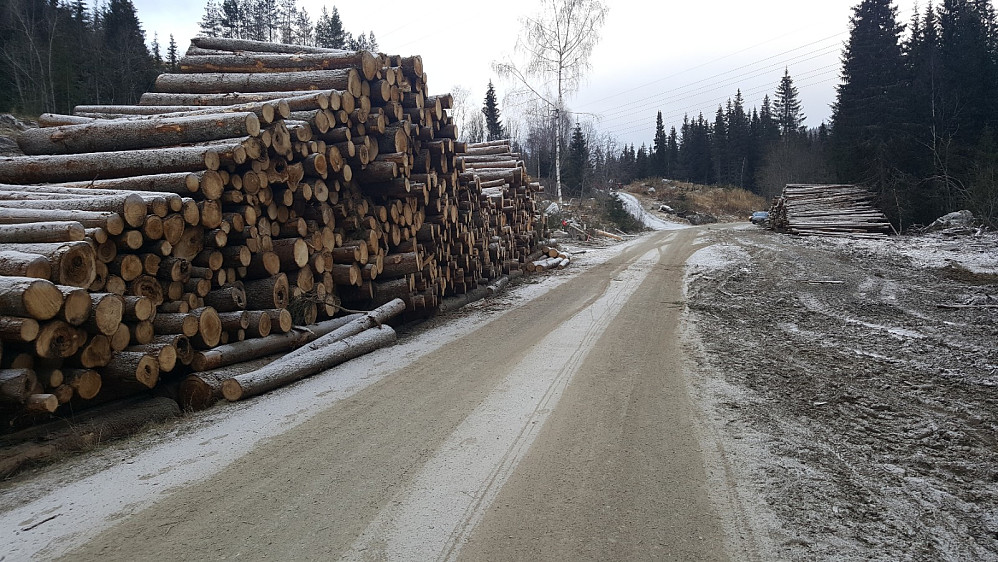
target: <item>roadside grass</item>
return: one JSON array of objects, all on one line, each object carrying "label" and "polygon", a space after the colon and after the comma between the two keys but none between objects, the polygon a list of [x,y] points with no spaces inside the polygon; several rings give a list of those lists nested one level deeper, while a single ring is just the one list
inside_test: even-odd
[{"label": "roadside grass", "polygon": [[692,214],[710,215],[720,221],[744,221],[753,211],[766,210],[771,206],[767,199],[745,189],[729,186],[716,187],[664,179],[647,179],[635,181],[624,188],[628,192],[654,198],[657,202],[670,206],[679,217]]}]

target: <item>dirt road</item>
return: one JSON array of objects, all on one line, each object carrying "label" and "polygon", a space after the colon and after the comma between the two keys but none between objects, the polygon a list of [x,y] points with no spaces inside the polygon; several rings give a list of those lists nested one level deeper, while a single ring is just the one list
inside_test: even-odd
[{"label": "dirt road", "polygon": [[[437,335],[432,327],[371,361],[389,367],[384,374],[302,399],[320,404],[304,422],[285,421],[280,434],[252,441],[267,419],[206,439],[181,435],[172,440],[174,462],[157,470],[137,458],[142,470],[117,472],[117,485],[95,474],[76,483],[75,500],[45,506],[44,497],[4,515],[0,524],[19,525],[10,559],[63,555],[74,560],[117,559],[432,560],[725,559],[730,551],[751,559],[755,547],[739,527],[739,508],[730,504],[723,473],[697,408],[689,401],[679,334],[683,303],[683,264],[695,248],[696,230],[656,233],[624,247],[619,254],[539,295],[526,306],[508,305],[509,310],[485,312],[465,333]],[[185,478],[169,478],[213,455],[224,457],[211,442],[230,442],[232,451],[253,443],[243,455]],[[450,342],[429,351],[414,340],[435,337]],[[120,494],[124,499],[111,505],[86,496],[92,487],[91,497]],[[133,492],[140,480],[146,492]]]}]

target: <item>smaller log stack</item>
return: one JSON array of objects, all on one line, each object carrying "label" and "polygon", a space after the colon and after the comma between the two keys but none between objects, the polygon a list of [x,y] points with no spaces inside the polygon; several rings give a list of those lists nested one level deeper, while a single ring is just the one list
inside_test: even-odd
[{"label": "smaller log stack", "polygon": [[533,193],[541,187],[530,183],[523,163],[506,140],[470,145],[460,142],[450,115],[451,95],[428,96],[421,58],[196,37],[175,74],[164,74],[137,105],[78,106],[72,115],[44,115],[41,128],[24,133],[18,141],[26,157],[0,158],[0,341],[3,345],[0,378],[0,419],[53,409],[64,403],[96,403],[155,387],[162,378],[220,369],[238,362],[288,350],[311,341],[291,326],[331,322],[345,308],[368,311],[399,298],[412,319],[436,313],[444,298],[480,291],[502,275],[531,269],[538,258]]},{"label": "smaller log stack", "polygon": [[786,186],[781,196],[774,201],[769,216],[772,228],[777,231],[805,236],[838,236],[879,238],[887,235],[891,230],[891,225],[885,215],[873,206],[873,195],[865,188],[853,185],[804,185],[792,184]]}]

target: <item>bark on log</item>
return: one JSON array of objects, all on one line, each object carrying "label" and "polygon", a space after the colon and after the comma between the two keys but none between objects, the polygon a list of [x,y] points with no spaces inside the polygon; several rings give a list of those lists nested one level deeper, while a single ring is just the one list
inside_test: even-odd
[{"label": "bark on log", "polygon": [[186,56],[181,59],[179,64],[180,72],[185,73],[235,72],[248,73],[309,71],[354,68],[359,70],[365,80],[373,80],[381,65],[376,57],[367,51],[352,52],[295,54],[263,54],[259,53],[245,54],[234,53],[227,55],[202,55]]},{"label": "bark on log", "polygon": [[27,343],[35,340],[39,332],[40,328],[38,323],[35,319],[10,316],[0,316],[0,340],[20,342]]},{"label": "bark on log", "polygon": [[15,369],[4,369],[0,370],[0,401],[16,404],[23,404],[27,402],[37,384],[37,377],[33,370],[25,368],[17,368]]},{"label": "bark on log", "polygon": [[96,267],[97,259],[93,246],[83,240],[78,242],[21,244],[0,244],[0,252],[14,250],[42,255],[46,257],[51,267],[50,280],[58,284],[84,288],[89,287],[96,277]]},{"label": "bark on log", "polygon": [[268,391],[309,376],[349,360],[393,343],[396,338],[395,330],[387,326],[379,326],[336,342],[323,349],[298,356],[292,361],[283,361],[278,365],[271,364],[255,371],[234,377],[224,381],[222,388],[223,396],[230,401],[236,401]]},{"label": "bark on log", "polygon": [[159,92],[208,94],[238,92],[258,92],[279,90],[283,88],[294,90],[324,90],[331,89],[344,90],[356,97],[361,97],[361,77],[357,69],[345,69],[279,73],[275,74],[237,73],[173,74],[162,74],[157,77],[155,87]]},{"label": "bark on log", "polygon": [[322,322],[300,330],[294,330],[285,334],[272,334],[267,337],[222,345],[210,350],[196,352],[191,367],[196,371],[205,371],[239,363],[250,360],[297,348],[340,327],[361,316],[355,314]]},{"label": "bark on log", "polygon": [[114,354],[112,362],[104,368],[103,374],[106,379],[130,383],[138,383],[150,389],[155,386],[159,378],[159,365],[157,359],[152,355],[142,352],[129,352],[123,351]]},{"label": "bark on log", "polygon": [[0,243],[45,243],[79,241],[83,241],[86,234],[85,228],[79,221],[54,221],[50,222],[40,222],[32,224],[12,225],[0,225]]},{"label": "bark on log", "polygon": [[63,303],[63,297],[61,291],[51,282],[46,280],[18,277],[0,276],[0,310],[9,315],[32,318],[36,320],[47,320],[56,316],[62,307]]},{"label": "bark on log", "polygon": [[[238,164],[245,161],[245,149],[238,143],[217,143],[209,145],[185,146],[87,154],[65,154],[46,156],[17,156],[9,158],[0,158],[0,182],[15,183],[47,183],[85,181],[143,175],[210,170],[218,170],[222,163],[231,162]],[[238,154],[239,150],[243,150],[241,159]]]},{"label": "bark on log", "polygon": [[51,266],[48,257],[37,254],[27,253],[15,250],[0,250],[0,275],[36,278],[43,279],[49,279],[51,275]]},{"label": "bark on log", "polygon": [[254,113],[215,113],[208,115],[177,117],[158,117],[146,119],[126,119],[102,120],[83,125],[72,125],[60,127],[29,129],[21,133],[17,139],[18,145],[26,155],[73,154],[130,150],[172,146],[248,136],[254,137],[260,134],[260,121]]},{"label": "bark on log", "polygon": [[117,213],[109,212],[94,212],[63,210],[39,209],[4,209],[0,214],[0,225],[20,225],[33,223],[61,221],[77,221],[85,227],[101,228],[111,235],[117,235],[123,232],[125,224],[122,218]]}]

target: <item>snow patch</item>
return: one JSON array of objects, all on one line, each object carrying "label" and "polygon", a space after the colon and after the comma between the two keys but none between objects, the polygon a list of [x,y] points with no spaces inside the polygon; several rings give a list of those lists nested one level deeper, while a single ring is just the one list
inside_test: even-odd
[{"label": "snow patch", "polygon": [[616,194],[621,201],[625,210],[644,225],[653,230],[676,230],[689,227],[687,225],[671,222],[659,218],[645,210],[638,199],[632,195],[627,193],[619,192]]}]

